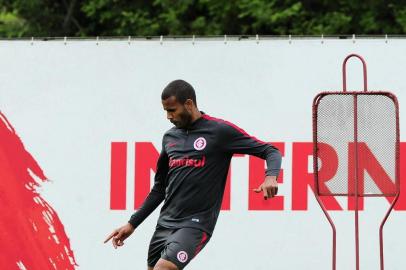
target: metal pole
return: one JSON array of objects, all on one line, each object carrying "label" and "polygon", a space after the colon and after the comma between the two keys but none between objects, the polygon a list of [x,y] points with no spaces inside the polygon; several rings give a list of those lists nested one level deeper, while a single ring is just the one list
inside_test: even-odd
[{"label": "metal pole", "polygon": [[346,65],[348,60],[352,57],[357,57],[362,62],[363,68],[363,78],[364,88],[364,92],[367,92],[367,69],[365,60],[359,55],[355,54],[351,54],[347,56],[343,62],[342,68],[343,78],[343,92],[345,92],[347,91],[346,74]]},{"label": "metal pole", "polygon": [[355,200],[355,241],[356,263],[356,270],[359,270],[359,218],[358,191],[358,178],[359,174],[358,169],[358,124],[357,101],[357,96],[355,93],[354,98],[354,133],[355,155],[355,192],[354,196]]},{"label": "metal pole", "polygon": [[321,199],[315,192],[315,195],[316,199],[323,211],[328,221],[329,222],[333,232],[332,245],[332,270],[336,270],[336,229],[334,224],[327,210],[321,201]]},{"label": "metal pole", "polygon": [[318,172],[318,160],[317,158],[318,154],[317,125],[317,107],[322,96],[323,95],[317,95],[313,101],[313,109],[312,107],[313,115],[313,122],[312,120],[313,126],[313,167],[315,179],[314,186],[314,194],[316,199],[318,203],[322,209],[332,229],[333,234],[332,243],[332,270],[336,270],[336,229],[334,224],[326,208],[322,202],[319,196]]},{"label": "metal pole", "polygon": [[381,270],[384,270],[384,258],[383,239],[383,228],[392,210],[398,199],[400,194],[398,193],[392,203],[383,220],[380,226],[379,234],[380,244],[380,262]]}]

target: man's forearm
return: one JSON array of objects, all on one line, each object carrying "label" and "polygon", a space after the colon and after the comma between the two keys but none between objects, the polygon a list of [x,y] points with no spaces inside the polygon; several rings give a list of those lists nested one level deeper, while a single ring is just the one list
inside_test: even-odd
[{"label": "man's forearm", "polygon": [[278,176],[281,167],[281,163],[282,157],[278,149],[274,148],[270,151],[268,153],[266,157],[266,161],[267,165],[266,174],[268,176]]},{"label": "man's forearm", "polygon": [[135,228],[136,228],[154,211],[164,199],[166,197],[163,193],[156,191],[153,189],[148,195],[141,207],[133,214],[128,222]]}]

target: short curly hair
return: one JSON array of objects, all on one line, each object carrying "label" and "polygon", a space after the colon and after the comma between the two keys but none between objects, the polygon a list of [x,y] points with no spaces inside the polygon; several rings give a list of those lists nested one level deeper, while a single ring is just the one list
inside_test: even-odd
[{"label": "short curly hair", "polygon": [[185,103],[187,99],[191,99],[197,107],[195,90],[194,89],[188,82],[178,79],[180,80],[175,80],[169,83],[164,89],[161,96],[161,99],[164,100],[172,96],[175,96],[177,101],[182,104],[184,104]]}]

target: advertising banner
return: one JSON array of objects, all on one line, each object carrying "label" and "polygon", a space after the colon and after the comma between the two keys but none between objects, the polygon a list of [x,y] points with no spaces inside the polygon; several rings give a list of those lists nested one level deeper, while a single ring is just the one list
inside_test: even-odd
[{"label": "advertising banner", "polygon": [[[251,190],[263,183],[265,161],[246,155],[237,155],[232,158],[220,216],[210,241],[186,269],[221,269],[283,270],[304,269],[330,270],[332,253],[332,231],[313,194],[312,101],[320,91],[342,91],[341,63],[348,54],[355,53],[363,56],[367,63],[369,91],[389,91],[397,96],[400,107],[401,195],[385,227],[385,269],[406,269],[406,263],[402,256],[406,247],[404,228],[406,221],[406,138],[403,131],[406,101],[406,66],[405,39],[323,39],[309,38],[288,40],[280,38],[263,40],[184,39],[144,40],[102,40],[0,41],[0,225],[0,269],[99,269],[114,270],[147,269],[148,245],[155,228],[160,206],[140,225],[118,250],[102,242],[114,229],[125,224],[142,203],[152,187],[163,134],[173,126],[167,119],[161,103],[161,91],[172,80],[182,79],[190,83],[196,91],[198,108],[210,116],[227,120],[261,140],[270,142],[279,149],[283,156],[278,195],[269,201]],[[360,269],[379,270],[379,226],[393,198],[364,198],[360,215]],[[344,197],[325,197],[324,202],[337,226],[337,269],[355,269],[354,218],[353,203]],[[355,59],[348,62],[347,90],[361,90],[363,86],[361,63]],[[370,158],[373,162],[362,168],[363,178],[373,184],[385,169],[378,158]],[[322,163],[335,167],[337,160],[325,159]],[[377,156],[372,148],[371,157]]]}]

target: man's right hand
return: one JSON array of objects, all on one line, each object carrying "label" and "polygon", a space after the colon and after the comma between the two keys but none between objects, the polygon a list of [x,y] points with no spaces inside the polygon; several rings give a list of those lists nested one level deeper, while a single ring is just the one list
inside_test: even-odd
[{"label": "man's right hand", "polygon": [[115,249],[118,249],[116,248],[124,245],[124,240],[130,236],[134,231],[135,230],[133,226],[129,223],[127,223],[127,224],[115,230],[108,236],[104,242],[105,243],[106,243],[111,239],[112,239],[112,243]]}]

